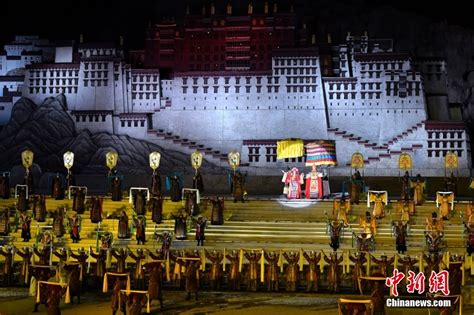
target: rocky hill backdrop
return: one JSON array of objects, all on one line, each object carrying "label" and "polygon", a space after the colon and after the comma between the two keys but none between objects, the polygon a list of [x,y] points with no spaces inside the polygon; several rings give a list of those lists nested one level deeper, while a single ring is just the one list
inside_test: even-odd
[{"label": "rocky hill backdrop", "polygon": [[[54,98],[47,98],[40,106],[26,98],[22,98],[14,105],[10,122],[0,131],[0,170],[7,171],[21,169],[21,151],[28,149],[34,152],[35,171],[66,173],[63,164],[63,154],[67,151],[74,151],[75,157],[73,173],[90,174],[104,174],[108,171],[105,165],[105,154],[113,148],[119,155],[118,169],[120,174],[139,175],[149,174],[151,170],[149,166],[149,153],[158,150],[161,154],[160,171],[164,174],[176,171],[188,174],[192,172],[189,156],[180,152],[165,150],[155,144],[125,136],[113,135],[106,133],[96,133],[92,134],[87,130],[77,131],[74,122],[67,112],[67,106],[65,97],[61,95]],[[203,170],[208,174],[215,174],[224,173],[221,169],[205,161],[203,161]]]}]

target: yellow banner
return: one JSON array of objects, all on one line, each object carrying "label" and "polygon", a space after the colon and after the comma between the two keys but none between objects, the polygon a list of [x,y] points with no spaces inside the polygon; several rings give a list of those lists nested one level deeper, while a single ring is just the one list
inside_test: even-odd
[{"label": "yellow banner", "polygon": [[456,153],[450,151],[448,152],[447,152],[444,160],[446,169],[453,169],[458,168],[458,157]]},{"label": "yellow banner", "polygon": [[300,140],[287,140],[277,141],[277,159],[293,158],[300,157],[304,155],[304,145],[303,140],[299,139]]},{"label": "yellow banner", "polygon": [[404,170],[409,170],[413,168],[413,162],[411,156],[407,153],[401,153],[399,157],[399,169]]},{"label": "yellow banner", "polygon": [[357,152],[353,154],[351,160],[351,168],[356,169],[360,169],[364,168],[364,158],[362,154],[358,152]]}]

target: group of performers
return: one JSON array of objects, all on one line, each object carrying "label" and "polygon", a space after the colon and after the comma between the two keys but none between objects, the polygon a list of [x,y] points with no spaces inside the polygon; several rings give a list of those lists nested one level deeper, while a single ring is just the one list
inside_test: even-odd
[{"label": "group of performers", "polygon": [[[400,179],[401,187],[401,198],[395,205],[395,213],[400,217],[392,221],[392,232],[395,239],[396,250],[400,253],[407,251],[407,236],[409,228],[410,219],[415,213],[416,207],[422,205],[425,201],[425,191],[426,183],[420,174],[412,178],[407,171]],[[425,232],[426,244],[430,252],[435,252],[445,245],[443,238],[443,220],[449,220],[452,214],[454,198],[456,190],[456,179],[452,176],[445,178],[445,192],[438,192],[436,202],[439,210],[426,219]],[[373,204],[372,212],[367,211],[365,216],[359,216],[359,233],[353,232],[353,239],[356,243],[357,248],[362,251],[370,251],[375,249],[375,237],[377,233],[377,221],[386,215],[385,208],[388,203],[388,193],[384,191],[369,191],[367,204]],[[364,186],[364,182],[357,169],[350,179],[350,198],[346,198],[344,191],[341,198],[334,198],[332,215],[328,225],[331,237],[330,246],[336,251],[339,247],[339,240],[343,228],[350,228],[348,216],[351,212],[352,204],[358,204],[361,190]],[[467,203],[464,217],[467,219],[466,230],[469,234],[467,248],[469,254],[474,252],[474,223],[472,219],[472,203]]]},{"label": "group of performers", "polygon": [[283,173],[282,182],[285,184],[283,192],[287,197],[289,199],[299,199],[303,198],[303,192],[306,199],[322,199],[330,195],[329,181],[327,176],[328,175],[318,171],[314,164],[311,171],[306,175],[298,170],[298,168],[294,167]]},{"label": "group of performers", "polygon": [[[463,259],[457,255],[442,255],[438,253],[425,253],[421,256],[397,255],[392,257],[382,254],[379,259],[363,251],[330,253],[302,250],[265,250],[261,249],[237,250],[171,250],[165,246],[155,251],[138,249],[134,251],[127,248],[106,248],[102,247],[97,250],[81,248],[75,251],[64,248],[56,248],[50,243],[44,242],[42,248],[34,247],[15,248],[10,246],[0,249],[0,255],[4,256],[6,262],[3,269],[3,282],[7,287],[16,284],[31,285],[31,291],[37,298],[34,308],[36,312],[41,304],[47,305],[49,315],[49,309],[58,309],[61,297],[66,294],[66,290],[58,290],[57,285],[62,283],[61,289],[68,287],[68,299],[73,301],[75,296],[80,303],[81,292],[102,288],[107,292],[108,284],[112,284],[112,309],[114,313],[127,307],[127,299],[119,298],[121,294],[128,291],[136,294],[127,295],[129,299],[140,299],[139,311],[144,305],[142,301],[151,302],[156,299],[163,306],[163,288],[185,289],[187,300],[193,295],[197,301],[199,289],[206,288],[213,290],[241,290],[252,291],[265,290],[274,292],[283,289],[289,292],[299,291],[302,287],[308,292],[320,292],[323,286],[323,291],[340,292],[343,286],[356,293],[368,286],[360,278],[373,276],[390,277],[394,268],[406,271],[421,271],[429,279],[432,271],[438,272],[443,269],[448,269],[452,278],[449,287],[452,295],[460,294]],[[19,255],[22,259],[21,263],[15,263],[14,256]],[[52,256],[58,257],[58,262],[52,262]],[[144,297],[142,293],[148,294],[148,301]],[[127,258],[133,262],[127,264]]]},{"label": "group of performers", "polygon": [[[343,197],[334,199],[332,219],[329,225],[332,253],[298,250],[206,250],[180,251],[171,249],[172,234],[167,232],[154,236],[162,242],[162,247],[154,252],[140,248],[134,251],[122,246],[112,247],[110,235],[103,234],[100,247],[75,250],[53,247],[53,240],[64,238],[67,224],[73,244],[81,241],[81,225],[86,209],[92,223],[101,223],[103,219],[103,197],[92,195],[86,203],[87,188],[74,186],[74,179],[69,171],[65,181],[59,173],[51,178],[51,197],[57,200],[65,199],[65,190],[73,196],[72,215],[63,206],[48,215],[52,217],[52,230],[38,234],[42,247],[25,247],[21,249],[10,246],[0,247],[0,255],[5,257],[3,284],[9,286],[19,283],[31,285],[36,301],[35,312],[41,304],[47,305],[48,313],[59,314],[59,302],[62,296],[68,294],[68,299],[75,297],[80,301],[81,289],[100,286],[106,292],[110,281],[112,285],[112,313],[126,310],[131,314],[140,314],[142,308],[155,298],[163,305],[163,287],[185,288],[187,300],[193,295],[197,299],[200,288],[239,290],[256,291],[264,288],[269,291],[277,291],[284,287],[286,291],[298,291],[302,285],[310,292],[318,292],[323,285],[331,292],[340,292],[345,274],[351,275],[351,286],[355,291],[360,290],[360,277],[381,275],[386,278],[399,263],[405,270],[415,270],[418,263],[419,271],[429,273],[448,267],[456,276],[461,274],[455,270],[460,258],[456,256],[446,257],[441,254],[443,247],[443,220],[449,219],[456,190],[456,180],[452,175],[446,179],[446,190],[437,199],[440,211],[426,220],[426,238],[428,253],[416,258],[403,255],[407,251],[406,239],[410,217],[415,214],[415,207],[424,203],[425,180],[419,175],[411,179],[408,171],[401,179],[401,198],[396,207],[401,219],[391,223],[399,255],[388,258],[385,254],[378,259],[368,253],[374,249],[378,220],[384,217],[388,196],[386,192],[369,192],[368,202],[374,205],[373,211],[359,217],[360,233],[355,235],[358,251],[338,253],[342,228],[349,227],[349,215],[353,204],[359,204],[361,193],[365,191],[364,180],[357,169],[350,177],[347,199],[343,188]],[[200,196],[204,191],[203,177],[197,168],[193,178],[193,187],[182,194],[182,181],[178,173],[166,177],[166,187],[175,203],[184,199],[184,209],[173,217],[175,221],[174,237],[178,240],[186,240],[190,224],[194,224],[197,246],[204,246],[206,228],[209,220],[212,225],[223,225],[224,198],[208,198],[213,207],[210,220],[200,216]],[[137,246],[146,243],[147,211],[151,213],[151,221],[161,225],[163,213],[163,193],[160,173],[154,169],[150,187],[134,189],[130,195],[133,212],[130,225],[129,212],[122,210],[118,215],[118,239],[131,239],[131,226],[135,226]],[[13,211],[17,210],[22,242],[30,242],[31,236],[30,228],[32,221],[45,222],[48,214],[45,195],[34,194],[32,171],[26,171],[24,185],[18,186],[16,209],[3,208],[0,218],[0,233],[6,236],[10,234],[10,218]],[[289,199],[305,198],[321,199],[330,195],[328,177],[313,166],[311,172],[305,175],[295,167],[284,173],[285,193]],[[231,190],[234,202],[245,201],[245,175],[235,169],[231,177]],[[123,197],[122,183],[124,178],[111,168],[109,176],[111,201],[121,201]],[[467,223],[465,228],[469,230],[468,253],[474,252],[474,227],[471,223],[472,211],[471,207],[466,210]],[[0,198],[10,198],[9,174],[3,173],[0,179]],[[455,281],[451,292],[460,292],[460,281]],[[380,287],[375,287],[371,296],[384,298],[379,293]],[[16,254],[22,258],[21,264],[15,262]],[[32,209],[33,217],[29,216],[27,209]],[[135,290],[130,290],[130,282]],[[53,261],[55,256],[59,263]],[[19,277],[15,276],[18,269]]]}]

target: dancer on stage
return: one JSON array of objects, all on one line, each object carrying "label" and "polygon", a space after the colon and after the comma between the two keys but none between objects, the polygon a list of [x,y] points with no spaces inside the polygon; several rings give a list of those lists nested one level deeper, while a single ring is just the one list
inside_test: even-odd
[{"label": "dancer on stage", "polygon": [[10,233],[10,210],[8,207],[4,207],[1,212],[0,221],[0,235],[8,236]]},{"label": "dancer on stage", "polygon": [[307,175],[306,173],[305,188],[305,195],[306,199],[322,199],[323,197],[323,187],[322,178],[323,174],[317,171],[316,166],[314,163],[312,166],[312,170]]},{"label": "dancer on stage", "polygon": [[424,201],[424,191],[426,186],[426,182],[425,181],[421,176],[419,173],[411,183],[411,185],[413,189],[413,199],[416,205],[422,205]]},{"label": "dancer on stage", "polygon": [[140,244],[144,245],[146,240],[146,217],[143,215],[137,216],[139,217],[134,218],[134,224],[136,231],[136,237],[137,245],[141,245]]},{"label": "dancer on stage", "polygon": [[73,241],[73,243],[78,243],[80,239],[81,222],[81,218],[79,215],[75,214],[71,217],[73,218],[68,218],[69,222],[70,234],[71,238]]},{"label": "dancer on stage", "polygon": [[16,254],[18,254],[21,258],[22,256],[22,262],[20,271],[20,275],[21,285],[25,285],[29,283],[30,279],[29,269],[31,264],[31,258],[33,254],[29,247],[23,247],[22,250],[18,249],[16,249]]},{"label": "dancer on stage", "polygon": [[389,268],[391,268],[394,262],[395,258],[396,257],[391,257],[389,260],[386,255],[381,255],[381,259],[380,260],[369,254],[369,256],[372,262],[378,265],[378,272],[379,272],[385,277],[389,276],[387,275],[392,273],[389,272]]},{"label": "dancer on stage", "polygon": [[228,276],[229,289],[232,290],[240,290],[240,280],[239,263],[240,259],[239,257],[239,253],[235,250],[233,250],[233,251],[227,254],[226,257],[230,262],[230,266]]},{"label": "dancer on stage", "polygon": [[329,290],[332,292],[339,292],[340,287],[341,275],[339,269],[339,265],[343,262],[343,258],[342,254],[338,259],[336,251],[331,253],[329,259],[324,252],[322,252],[324,259],[329,265],[329,269],[327,275],[327,281],[329,285]]},{"label": "dancer on stage", "polygon": [[267,288],[269,292],[274,291],[278,291],[279,287],[279,271],[278,262],[279,258],[277,254],[273,251],[268,253],[266,251],[264,254],[265,259],[268,263],[267,271],[266,274]]},{"label": "dancer on stage", "polygon": [[250,252],[247,252],[244,254],[246,259],[248,260],[248,268],[246,278],[247,287],[247,291],[257,292],[258,288],[258,262],[260,261],[261,255],[259,252],[258,254],[253,251]]},{"label": "dancer on stage", "polygon": [[308,269],[306,275],[307,288],[306,289],[307,292],[318,292],[318,287],[319,289],[318,282],[318,262],[319,264],[321,258],[321,254],[317,254],[313,251],[310,251],[309,254],[305,252],[302,253],[304,257],[308,263]]},{"label": "dancer on stage", "polygon": [[221,270],[221,266],[223,258],[223,254],[214,250],[210,253],[206,250],[205,249],[205,253],[207,260],[208,258],[211,262],[211,269],[209,273],[209,275],[210,287],[214,290],[220,290],[221,288],[221,281],[222,275]]},{"label": "dancer on stage", "polygon": [[355,255],[350,255],[349,258],[354,264],[353,268],[352,269],[352,275],[353,287],[354,291],[358,291],[359,285],[359,277],[361,277],[365,276],[365,270],[364,265],[367,261],[366,257],[364,252],[356,252]]},{"label": "dancer on stage", "polygon": [[286,291],[289,292],[294,292],[297,290],[299,279],[299,269],[298,265],[299,259],[299,254],[298,254],[294,252],[289,252],[291,253],[283,253],[283,256],[288,263],[286,271]]},{"label": "dancer on stage", "polygon": [[188,260],[186,264],[185,279],[185,285],[187,296],[186,300],[189,300],[191,296],[192,292],[193,293],[195,294],[195,298],[196,302],[198,299],[199,285],[199,265],[201,263],[197,260]]},{"label": "dancer on stage", "polygon": [[204,246],[205,234],[205,230],[207,226],[207,220],[201,216],[199,216],[199,217],[195,224],[196,224],[196,233],[195,238],[197,241],[197,246],[202,245],[200,246]]},{"label": "dancer on stage", "polygon": [[7,246],[5,252],[2,247],[1,249],[0,247],[0,255],[6,257],[4,258],[3,277],[3,285],[8,286],[12,285],[13,279],[13,274],[14,270],[13,266],[15,251],[14,253],[14,248],[11,246]]},{"label": "dancer on stage", "polygon": [[283,171],[284,175],[283,174],[282,182],[286,184],[285,185],[287,188],[286,194],[288,199],[300,199],[301,197],[301,186],[304,182],[304,174],[299,172],[299,170],[295,167],[293,168],[287,172]]}]

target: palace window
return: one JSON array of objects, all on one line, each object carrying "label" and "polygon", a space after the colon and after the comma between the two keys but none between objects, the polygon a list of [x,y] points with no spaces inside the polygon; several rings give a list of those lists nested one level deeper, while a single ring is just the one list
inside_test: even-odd
[{"label": "palace window", "polygon": [[277,162],[277,158],[276,149],[278,148],[274,147],[266,147],[266,161],[267,163],[272,162]]},{"label": "palace window", "polygon": [[260,153],[259,155],[259,153],[260,147],[250,147],[248,148],[249,152],[249,162],[259,162]]}]

